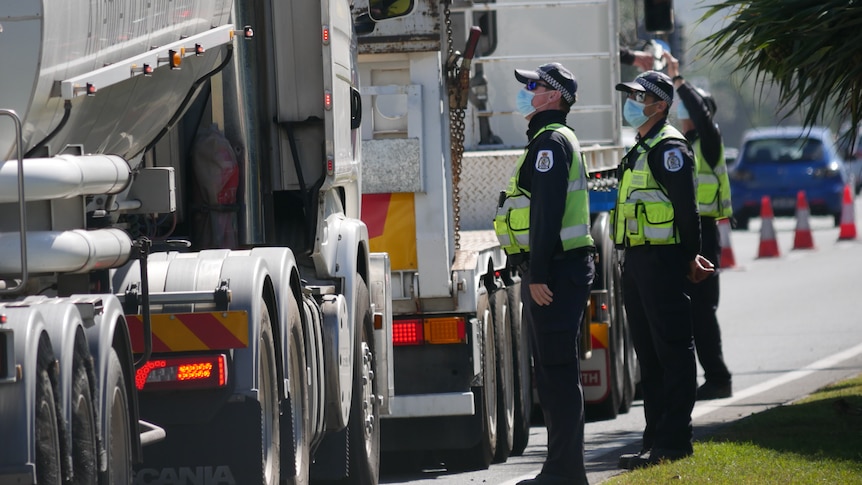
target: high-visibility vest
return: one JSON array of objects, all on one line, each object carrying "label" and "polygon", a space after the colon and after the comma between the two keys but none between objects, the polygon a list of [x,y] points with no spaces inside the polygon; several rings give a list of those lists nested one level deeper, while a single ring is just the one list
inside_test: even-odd
[{"label": "high-visibility vest", "polygon": [[[582,247],[593,246],[594,242],[590,232],[590,220],[588,190],[588,178],[585,161],[581,158],[579,142],[572,129],[557,122],[544,127],[536,133],[533,138],[547,130],[552,130],[564,135],[572,147],[572,158],[568,175],[568,186],[560,235],[563,251]],[[508,254],[529,253],[530,193],[518,186],[520,171],[529,150],[529,146],[519,158],[493,222],[496,234],[503,250]]]},{"label": "high-visibility vest", "polygon": [[724,144],[720,146],[719,159],[715,167],[711,167],[703,155],[701,147],[701,141],[699,137],[694,143],[693,147],[697,172],[697,198],[700,215],[720,219],[730,217],[732,213],[732,207],[729,180],[724,151]]},{"label": "high-visibility vest", "polygon": [[628,246],[677,244],[681,241],[674,223],[674,210],[671,201],[652,173],[648,161],[648,154],[664,139],[679,139],[685,141],[684,136],[670,124],[665,124],[656,135],[635,147],[637,158],[633,166],[626,165],[619,182],[616,207],[611,215],[612,224],[611,236],[615,244]]}]

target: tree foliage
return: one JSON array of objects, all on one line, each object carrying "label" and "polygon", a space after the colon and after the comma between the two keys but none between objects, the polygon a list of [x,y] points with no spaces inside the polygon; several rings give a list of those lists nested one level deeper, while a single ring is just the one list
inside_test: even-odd
[{"label": "tree foliage", "polygon": [[722,27],[700,41],[703,52],[716,58],[723,57],[735,63],[734,71],[742,74],[745,79],[752,77],[758,82],[778,87],[778,108],[789,114],[800,112],[807,127],[816,124],[823,120],[838,119],[850,121],[851,127],[849,133],[856,133],[862,119],[862,43],[862,0],[725,0],[709,6],[702,20],[719,15],[725,15],[727,20]]}]

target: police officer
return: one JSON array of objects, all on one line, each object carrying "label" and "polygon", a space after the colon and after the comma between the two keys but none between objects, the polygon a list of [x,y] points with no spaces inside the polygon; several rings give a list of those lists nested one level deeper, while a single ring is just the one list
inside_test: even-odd
[{"label": "police officer", "polygon": [[698,283],[712,272],[712,264],[700,254],[700,228],[695,189],[694,162],[690,146],[682,134],[666,122],[674,93],[672,81],[666,74],[647,70],[631,82],[617,84],[616,89],[627,93],[624,109],[624,119],[639,132],[636,143],[620,164],[617,202],[612,217],[612,237],[617,246],[625,249],[623,269],[623,296],[634,345],[640,364],[646,426],[641,453],[620,456],[620,468],[634,468],[685,457],[693,454],[691,413],[694,406],[697,383],[690,303],[686,291],[686,278]]},{"label": "police officer", "polygon": [[[677,116],[681,123],[685,137],[693,147],[697,172],[697,195],[702,235],[701,254],[712,262],[720,268],[720,246],[717,220],[728,218],[732,215],[730,187],[721,133],[713,119],[716,108],[715,101],[708,93],[687,83],[679,73],[679,61],[669,53],[664,53],[668,66],[668,74],[672,79],[680,100],[677,104]],[[699,284],[688,283],[688,293],[691,299],[694,338],[697,357],[704,371],[705,383],[697,389],[697,400],[707,400],[732,397],[732,377],[723,357],[721,333],[716,314],[719,298],[719,273],[717,272]]]},{"label": "police officer", "polygon": [[515,78],[525,86],[518,93],[517,104],[519,112],[529,120],[527,135],[529,141],[515,168],[507,189],[501,196],[494,227],[510,265],[516,265],[522,273],[521,287],[525,321],[530,333],[536,385],[548,432],[548,453],[541,472],[536,478],[522,481],[518,485],[567,485],[588,483],[584,460],[584,404],[580,376],[578,343],[581,323],[594,275],[594,242],[590,234],[586,168],[575,133],[566,123],[567,114],[577,95],[577,83],[573,74],[559,63],[550,63],[533,70],[515,70]]}]

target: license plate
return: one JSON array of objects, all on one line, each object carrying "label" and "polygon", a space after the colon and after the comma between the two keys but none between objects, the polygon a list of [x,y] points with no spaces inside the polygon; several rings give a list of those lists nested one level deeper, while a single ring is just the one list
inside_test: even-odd
[{"label": "license plate", "polygon": [[777,198],[772,201],[773,208],[778,209],[790,209],[794,208],[796,204],[796,200],[793,198]]}]

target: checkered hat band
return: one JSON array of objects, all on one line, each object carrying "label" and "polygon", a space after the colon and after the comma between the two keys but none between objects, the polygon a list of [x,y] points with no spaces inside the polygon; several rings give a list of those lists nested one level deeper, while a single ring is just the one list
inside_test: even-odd
[{"label": "checkered hat band", "polygon": [[574,104],[575,100],[572,94],[567,91],[558,81],[542,70],[539,74],[539,76],[556,90],[560,92],[569,104]]},{"label": "checkered hat band", "polygon": [[663,100],[670,104],[672,100],[669,95],[660,88],[655,84],[643,78],[639,78],[635,80],[647,89],[652,93],[658,96]]}]

